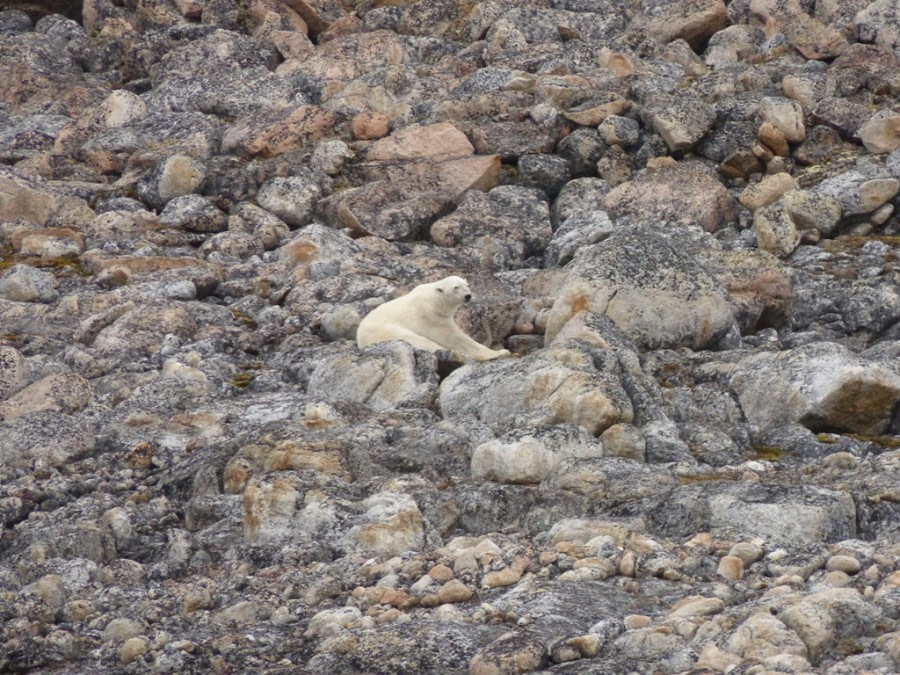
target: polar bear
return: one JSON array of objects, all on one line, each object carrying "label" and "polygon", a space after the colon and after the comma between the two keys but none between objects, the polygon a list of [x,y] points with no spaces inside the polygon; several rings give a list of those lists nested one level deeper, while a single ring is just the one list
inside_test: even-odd
[{"label": "polar bear", "polygon": [[485,361],[508,355],[508,350],[491,350],[467,336],[455,322],[453,317],[458,307],[473,298],[466,280],[456,275],[438,281],[419,285],[407,294],[378,306],[362,319],[357,331],[357,343],[360,348],[376,343],[393,340],[403,340],[416,348],[433,352],[444,349],[451,350],[478,361]]}]

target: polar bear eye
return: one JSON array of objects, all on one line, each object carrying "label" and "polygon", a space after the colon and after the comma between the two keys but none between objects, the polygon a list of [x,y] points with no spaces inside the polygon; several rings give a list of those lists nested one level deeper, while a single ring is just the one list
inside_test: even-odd
[{"label": "polar bear eye", "polygon": [[441,288],[436,288],[437,292],[442,293],[443,293],[443,289]]}]

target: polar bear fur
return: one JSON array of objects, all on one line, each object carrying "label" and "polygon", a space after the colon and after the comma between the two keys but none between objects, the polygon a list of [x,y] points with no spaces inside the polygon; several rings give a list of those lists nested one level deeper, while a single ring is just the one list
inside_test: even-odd
[{"label": "polar bear fur", "polygon": [[433,352],[444,349],[451,350],[478,361],[489,360],[508,355],[508,350],[492,350],[467,336],[452,318],[459,306],[471,300],[472,295],[466,280],[457,276],[451,276],[439,281],[419,285],[407,294],[376,307],[361,322],[357,331],[357,345],[362,348],[376,343],[393,340],[403,340],[416,348]]}]

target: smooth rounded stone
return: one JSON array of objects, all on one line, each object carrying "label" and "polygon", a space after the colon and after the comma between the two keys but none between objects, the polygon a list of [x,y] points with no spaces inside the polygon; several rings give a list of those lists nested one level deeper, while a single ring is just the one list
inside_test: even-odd
[{"label": "smooth rounded stone", "polygon": [[684,617],[705,616],[721,613],[725,607],[724,602],[719,598],[714,597],[710,598],[696,595],[684,598],[675,604],[665,617],[669,619]]},{"label": "smooth rounded stone", "polygon": [[107,128],[116,128],[130,125],[144,118],[148,112],[146,104],[142,98],[133,92],[122,89],[111,92],[100,107],[101,118]]},{"label": "smooth rounded stone", "polygon": [[537,670],[544,665],[546,660],[544,643],[537,635],[528,631],[520,630],[506,633],[481,649],[472,658],[469,665],[469,675],[516,675]]},{"label": "smooth rounded stone", "polygon": [[806,135],[803,108],[799,103],[790,99],[777,97],[763,97],[759,103],[758,114],[762,120],[769,123],[784,134],[787,141],[795,143],[802,141]]},{"label": "smooth rounded stone", "polygon": [[149,651],[149,641],[143,637],[132,637],[124,642],[119,651],[120,662],[125,665],[131,664]]},{"label": "smooth rounded stone", "polygon": [[388,117],[379,111],[367,110],[356,115],[351,121],[351,132],[354,138],[360,140],[375,140],[387,136],[390,129],[390,121]]},{"label": "smooth rounded stone", "polygon": [[763,554],[763,550],[761,546],[752,542],[739,542],[730,548],[727,556],[735,557],[741,560],[745,568],[760,559]]},{"label": "smooth rounded stone", "polygon": [[318,200],[324,196],[321,186],[311,177],[299,176],[274,177],[264,183],[257,194],[256,200],[259,205],[277,216],[289,225],[295,227],[301,227],[310,223],[312,219],[314,209]]},{"label": "smooth rounded stone", "polygon": [[553,155],[535,154],[523,154],[518,158],[516,183],[525,187],[540,189],[552,198],[556,196],[562,188],[571,178],[569,164],[564,158]]},{"label": "smooth rounded stone", "polygon": [[604,431],[600,438],[603,448],[604,456],[625,458],[640,462],[646,462],[646,442],[640,429],[630,424],[615,424]]},{"label": "smooth rounded stone", "polygon": [[900,115],[892,111],[881,111],[873,116],[859,128],[858,135],[869,152],[875,154],[889,153],[900,148]]},{"label": "smooth rounded stone", "polygon": [[108,622],[102,632],[102,638],[104,642],[123,642],[139,635],[144,631],[144,627],[142,623],[128,618],[114,618]]},{"label": "smooth rounded stone", "polygon": [[4,400],[17,392],[25,385],[27,376],[29,371],[27,359],[16,349],[10,346],[0,345],[0,401]]},{"label": "smooth rounded stone", "polygon": [[728,651],[747,659],[761,659],[782,654],[791,654],[807,658],[809,650],[797,634],[776,617],[766,611],[752,615],[741,624],[728,639],[727,646]]},{"label": "smooth rounded stone", "polygon": [[163,160],[140,180],[138,184],[138,192],[142,199],[155,209],[163,209],[171,200],[192,194],[200,187],[207,175],[207,170],[204,164],[190,156],[182,154],[175,154]]},{"label": "smooth rounded stone", "polygon": [[758,130],[757,135],[758,140],[762,143],[777,156],[787,157],[790,153],[790,148],[784,133],[769,122],[763,122]]},{"label": "smooth rounded stone", "polygon": [[617,115],[611,115],[606,118],[598,125],[597,130],[605,142],[610,145],[619,145],[627,148],[636,145],[640,139],[640,125],[638,121],[634,119]]},{"label": "smooth rounded stone", "polygon": [[797,422],[814,430],[824,427],[864,434],[881,434],[888,428],[894,407],[900,399],[900,375],[876,361],[867,361],[837,343],[821,342],[773,354],[758,354],[741,361],[733,372],[729,384],[749,421],[764,430]]},{"label": "smooth rounded stone", "polygon": [[184,196],[177,197],[168,202],[160,215],[160,224],[169,226],[182,228],[189,231],[204,233],[221,232],[227,228],[227,220],[225,214],[200,195],[192,194]]},{"label": "smooth rounded stone", "polygon": [[731,328],[734,319],[726,291],[693,257],[677,250],[664,240],[646,231],[614,235],[600,243],[584,248],[577,253],[567,268],[570,273],[551,309],[546,331],[546,344],[551,344],[566,323],[579,312],[584,310],[609,316],[638,347],[649,349],[683,346],[698,349],[719,339]]},{"label": "smooth rounded stone", "polygon": [[348,606],[341,608],[321,610],[311,618],[304,636],[308,638],[323,637],[328,637],[336,635],[356,622],[363,616],[361,612],[357,607]]},{"label": "smooth rounded stone", "polygon": [[859,572],[861,568],[861,564],[856,558],[846,555],[837,555],[830,557],[826,564],[826,569],[830,571],[839,571],[848,574],[855,574]]},{"label": "smooth rounded stone", "polygon": [[8,300],[13,302],[50,303],[54,302],[58,299],[59,295],[56,289],[56,281],[53,275],[28,265],[22,264],[15,264],[0,279],[0,299]]},{"label": "smooth rounded stone", "polygon": [[589,356],[580,350],[556,348],[518,359],[495,360],[489,364],[467,365],[455,371],[440,384],[439,407],[446,419],[463,421],[474,418],[486,424],[496,433],[501,434],[518,428],[562,424],[582,425],[590,434],[598,434],[616,422],[633,422],[633,411],[618,378],[610,373],[597,370]]},{"label": "smooth rounded stone", "polygon": [[436,593],[438,600],[441,604],[448,603],[458,603],[465,602],[473,597],[474,592],[459,580],[451,579],[445,583],[438,589]]},{"label": "smooth rounded stone", "polygon": [[788,173],[778,173],[773,175],[763,177],[758,183],[754,183],[745,188],[739,198],[740,203],[753,212],[776,201],[784,194],[789,191],[797,188],[796,180]]},{"label": "smooth rounded stone", "polygon": [[638,614],[629,614],[622,619],[626,630],[636,630],[646,628],[653,624],[653,620],[650,616]]},{"label": "smooth rounded stone", "polygon": [[744,570],[744,564],[742,559],[735,556],[728,555],[721,558],[717,569],[717,573],[724,578],[734,581],[740,580],[743,576]]},{"label": "smooth rounded stone", "polygon": [[481,582],[482,588],[495,588],[511,586],[519,582],[527,565],[527,560],[523,559],[519,559],[511,566],[485,574]]},{"label": "smooth rounded stone", "polygon": [[816,185],[813,190],[814,194],[826,195],[834,198],[841,204],[843,215],[848,216],[872,212],[893,198],[900,189],[900,180],[892,177],[872,178],[857,170],[852,170],[827,179]]},{"label": "smooth rounded stone", "polygon": [[603,453],[603,446],[578,427],[559,425],[534,429],[516,430],[476,447],[472,455],[471,470],[474,478],[514,484],[538,484],[545,478],[567,457],[600,457]]},{"label": "smooth rounded stone", "polygon": [[780,202],[776,202],[755,211],[753,219],[753,228],[759,249],[780,258],[786,258],[800,245],[800,234],[791,215]]},{"label": "smooth rounded stone", "polygon": [[842,208],[840,202],[832,197],[804,190],[789,190],[783,194],[779,200],[780,205],[790,216],[797,228],[801,230],[816,228],[825,237],[832,235],[835,231],[842,215]]}]

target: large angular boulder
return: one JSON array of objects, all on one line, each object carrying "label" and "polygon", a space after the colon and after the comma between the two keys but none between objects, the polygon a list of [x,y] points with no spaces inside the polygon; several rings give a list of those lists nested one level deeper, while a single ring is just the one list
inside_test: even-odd
[{"label": "large angular boulder", "polygon": [[590,355],[578,349],[557,348],[520,359],[497,360],[486,364],[468,365],[456,370],[441,383],[439,399],[440,410],[447,419],[458,421],[477,419],[499,434],[519,428],[566,423],[582,425],[591,434],[599,434],[615,423],[633,421],[634,414],[631,403],[616,375],[608,370],[596,368]]},{"label": "large angular boulder", "polygon": [[900,399],[900,374],[876,361],[870,361],[853,353],[838,343],[821,342],[782,352],[756,354],[740,362],[731,377],[729,383],[747,419],[762,431],[793,423],[799,423],[815,431],[834,430],[864,434],[883,434],[890,425],[894,409]]},{"label": "large angular boulder", "polygon": [[644,231],[614,235],[602,242],[582,249],[568,267],[569,275],[551,309],[546,330],[546,343],[550,345],[569,319],[584,310],[609,316],[628,337],[641,348],[653,349],[683,346],[698,349],[713,344],[731,329],[734,319],[728,294],[719,282],[703,268],[695,258],[679,251],[658,236]]}]

